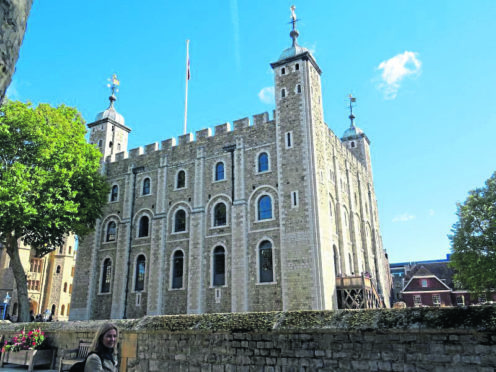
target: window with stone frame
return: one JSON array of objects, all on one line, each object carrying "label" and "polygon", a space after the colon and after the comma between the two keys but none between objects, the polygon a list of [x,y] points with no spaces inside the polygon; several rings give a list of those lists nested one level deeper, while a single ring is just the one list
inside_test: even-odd
[{"label": "window with stone frame", "polygon": [[215,181],[224,180],[225,178],[224,162],[218,162],[215,166]]},{"label": "window with stone frame", "polygon": [[184,253],[180,250],[178,250],[174,253],[172,263],[172,288],[175,289],[179,289],[183,288],[184,263]]},{"label": "window with stone frame", "polygon": [[264,195],[258,199],[258,220],[261,220],[272,219],[272,201],[269,195]]},{"label": "window with stone frame", "polygon": [[104,261],[102,269],[101,294],[102,293],[109,293],[110,291],[111,280],[112,270],[112,266],[110,258],[106,258]]},{"label": "window with stone frame", "polygon": [[214,206],[214,226],[225,226],[227,223],[227,210],[226,206],[227,205],[222,202],[219,203]]},{"label": "window with stone frame", "polygon": [[463,295],[460,295],[456,296],[456,301],[458,306],[464,306],[465,304],[465,300]]},{"label": "window with stone frame", "polygon": [[115,241],[116,239],[116,231],[117,227],[116,222],[112,221],[110,221],[107,226],[106,241],[108,242]]},{"label": "window with stone frame", "polygon": [[135,291],[143,291],[145,286],[145,281],[146,263],[146,259],[144,255],[140,254],[137,258],[136,263],[135,285]]},{"label": "window with stone frame", "polygon": [[149,220],[148,216],[142,216],[139,221],[138,236],[140,238],[149,236]]},{"label": "window with stone frame", "polygon": [[150,178],[145,178],[143,182],[142,195],[149,195],[151,192],[151,182]]},{"label": "window with stone frame", "polygon": [[421,286],[422,288],[426,288],[428,287],[428,283],[427,279],[421,279]]},{"label": "window with stone frame", "polygon": [[268,171],[269,169],[269,157],[267,153],[266,152],[262,152],[258,157],[258,171],[259,173]]},{"label": "window with stone frame", "polygon": [[113,185],[111,191],[111,202],[114,202],[118,200],[118,185]]},{"label": "window with stone frame", "polygon": [[177,173],[176,185],[176,189],[186,188],[186,175],[184,170],[182,170]]},{"label": "window with stone frame", "polygon": [[259,279],[261,283],[274,282],[273,262],[273,258],[272,245],[270,241],[262,241],[259,246]]},{"label": "window with stone frame", "polygon": [[222,246],[218,246],[214,249],[213,256],[213,286],[221,286],[225,285],[225,251]]}]

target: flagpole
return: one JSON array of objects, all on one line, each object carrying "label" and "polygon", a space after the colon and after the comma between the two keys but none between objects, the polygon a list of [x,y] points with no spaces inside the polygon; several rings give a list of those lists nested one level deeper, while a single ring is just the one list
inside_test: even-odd
[{"label": "flagpole", "polygon": [[189,71],[189,40],[187,40],[186,43],[186,62],[185,91],[185,100],[184,121],[184,134],[188,133],[187,132],[187,111],[188,93]]}]

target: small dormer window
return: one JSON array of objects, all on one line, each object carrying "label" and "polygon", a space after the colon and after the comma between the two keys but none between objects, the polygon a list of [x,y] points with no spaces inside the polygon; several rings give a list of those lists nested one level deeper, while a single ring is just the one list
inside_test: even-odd
[{"label": "small dormer window", "polygon": [[284,67],[282,68],[281,69],[281,75],[285,75],[286,71],[285,72],[285,67]]},{"label": "small dormer window", "polygon": [[295,66],[295,71],[298,71],[299,69],[299,65],[297,62]]},{"label": "small dormer window", "polygon": [[285,98],[286,94],[286,92],[284,88],[281,90],[281,98]]},{"label": "small dormer window", "polygon": [[423,279],[422,278],[421,283],[422,288],[426,288],[428,287],[428,283],[427,279]]}]

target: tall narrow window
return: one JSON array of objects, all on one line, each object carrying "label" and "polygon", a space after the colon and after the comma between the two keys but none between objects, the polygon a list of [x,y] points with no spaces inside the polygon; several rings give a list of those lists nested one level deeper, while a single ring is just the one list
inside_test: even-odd
[{"label": "tall narrow window", "polygon": [[103,264],[102,273],[101,289],[101,293],[108,293],[110,292],[110,288],[112,271],[112,267],[110,258],[106,258]]},{"label": "tall narrow window", "polygon": [[297,86],[297,93],[300,94],[302,92],[301,87],[301,86],[299,83]]},{"label": "tall narrow window", "polygon": [[180,188],[184,188],[186,183],[186,178],[185,171],[181,170],[182,171],[179,171],[177,175],[176,188],[178,189]]},{"label": "tall narrow window", "polygon": [[222,226],[226,225],[227,221],[226,214],[226,205],[223,203],[218,203],[214,208],[214,226]]},{"label": "tall narrow window", "polygon": [[186,230],[186,213],[184,210],[180,209],[175,213],[174,230],[176,232],[182,232]]},{"label": "tall narrow window", "polygon": [[142,216],[140,219],[139,224],[138,237],[147,237],[149,234],[149,218],[146,216]]},{"label": "tall narrow window", "polygon": [[116,239],[116,224],[114,221],[110,221],[107,228],[106,241],[108,242],[117,240]]},{"label": "tall narrow window", "polygon": [[222,180],[225,178],[224,169],[224,163],[220,162],[216,164],[215,169],[215,180],[217,181]]},{"label": "tall narrow window", "polygon": [[286,90],[283,88],[281,91],[281,98],[285,98],[286,94]]},{"label": "tall narrow window", "polygon": [[59,274],[61,271],[61,267],[59,264],[56,269],[56,273]]},{"label": "tall narrow window", "polygon": [[267,195],[263,195],[258,201],[258,220],[271,219],[272,217],[272,211],[271,198]]},{"label": "tall narrow window", "polygon": [[273,282],[273,267],[272,248],[272,244],[268,241],[263,241],[259,247],[259,256],[260,282]]},{"label": "tall narrow window", "polygon": [[297,191],[293,191],[292,193],[291,191],[291,204],[293,208],[298,206],[298,193]]},{"label": "tall narrow window", "polygon": [[62,305],[61,308],[61,314],[59,315],[64,316],[65,309],[65,305]]},{"label": "tall narrow window", "polygon": [[67,292],[67,282],[65,282],[63,288],[63,292]]},{"label": "tall narrow window", "polygon": [[281,75],[285,75],[285,69],[283,66],[281,69]]},{"label": "tall narrow window", "polygon": [[113,202],[118,200],[118,187],[119,186],[115,185],[112,187],[111,194],[111,201]]},{"label": "tall narrow window", "polygon": [[135,287],[135,291],[142,291],[144,290],[145,280],[146,260],[144,255],[139,255],[136,262],[136,266]]},{"label": "tall narrow window", "polygon": [[295,70],[298,71],[299,69],[299,65],[297,62],[295,65]]},{"label": "tall narrow window", "polygon": [[225,251],[223,247],[219,246],[214,249],[213,266],[213,285],[218,286],[225,285]]},{"label": "tall narrow window", "polygon": [[143,182],[142,196],[143,195],[149,195],[150,193],[151,183],[150,178],[145,178]]},{"label": "tall narrow window", "polygon": [[262,172],[270,170],[269,169],[269,158],[267,153],[263,152],[258,157],[258,172]]},{"label": "tall narrow window", "polygon": [[292,146],[292,132],[287,132],[286,135],[286,148],[291,148]]},{"label": "tall narrow window", "polygon": [[338,250],[335,244],[333,246],[334,263],[335,275],[337,276],[341,274],[339,256]]},{"label": "tall narrow window", "polygon": [[183,287],[184,260],[184,253],[179,250],[174,253],[173,259],[172,278],[172,288],[175,289],[179,289]]},{"label": "tall narrow window", "polygon": [[351,254],[349,254],[349,266],[351,274],[354,275],[353,261],[352,258]]}]

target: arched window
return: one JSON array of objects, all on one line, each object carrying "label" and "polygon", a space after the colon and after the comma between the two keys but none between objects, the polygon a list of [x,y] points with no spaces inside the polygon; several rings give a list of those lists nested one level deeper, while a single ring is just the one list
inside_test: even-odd
[{"label": "arched window", "polygon": [[225,179],[224,164],[223,162],[218,162],[215,167],[215,181],[217,181]]},{"label": "arched window", "polygon": [[72,254],[72,246],[69,246],[68,253],[69,255]]},{"label": "arched window", "polygon": [[63,288],[63,292],[67,292],[67,282],[65,282]]},{"label": "arched window", "polygon": [[272,211],[271,198],[267,195],[263,195],[258,201],[258,220],[272,219]]},{"label": "arched window", "polygon": [[63,248],[65,247],[61,246],[59,249],[59,254],[63,254],[63,250],[65,250]]},{"label": "arched window", "polygon": [[70,284],[69,287],[69,294],[72,294],[72,284]]},{"label": "arched window", "polygon": [[61,271],[61,267],[59,264],[56,269],[56,273],[59,274]]},{"label": "arched window", "polygon": [[285,67],[282,67],[281,70],[281,75],[285,75]]},{"label": "arched window", "polygon": [[111,201],[113,202],[118,200],[118,187],[119,186],[115,185],[112,187],[111,194]]},{"label": "arched window", "polygon": [[186,183],[186,176],[185,171],[181,170],[182,171],[179,171],[177,175],[176,186],[177,189],[184,188]]},{"label": "arched window", "polygon": [[223,203],[218,203],[214,208],[214,226],[222,226],[226,225],[227,221],[226,212],[226,205]]},{"label": "arched window", "polygon": [[353,276],[354,273],[353,262],[351,254],[349,254],[349,262],[350,272]]},{"label": "arched window", "polygon": [[54,304],[52,304],[51,313],[52,315],[56,315],[56,305]]},{"label": "arched window", "polygon": [[116,239],[116,224],[114,221],[110,221],[107,227],[106,241],[108,242],[117,240]]},{"label": "arched window", "polygon": [[145,178],[143,182],[142,196],[143,195],[148,195],[150,194],[151,184],[150,178]]},{"label": "arched window", "polygon": [[175,289],[179,289],[183,287],[184,262],[184,254],[181,250],[177,250],[174,254],[173,258],[172,267],[172,288]]},{"label": "arched window", "polygon": [[149,218],[146,216],[142,216],[140,219],[139,226],[138,237],[147,237],[149,234]]},{"label": "arched window", "polygon": [[143,291],[144,289],[145,281],[146,259],[144,255],[139,255],[136,262],[136,266],[135,287],[135,291]]},{"label": "arched window", "polygon": [[177,232],[181,232],[186,231],[186,213],[182,208],[175,213],[174,224],[174,231]]},{"label": "arched window", "polygon": [[296,71],[300,70],[299,69],[299,65],[300,64],[296,63],[295,68]]},{"label": "arched window", "polygon": [[260,282],[273,282],[273,265],[272,248],[272,244],[268,241],[263,241],[259,247],[259,272]]},{"label": "arched window", "polygon": [[64,316],[65,309],[65,305],[62,305],[61,307],[61,311],[60,315],[63,316]]},{"label": "arched window", "polygon": [[301,87],[301,86],[299,83],[297,86],[297,93],[301,93],[302,92]]},{"label": "arched window", "polygon": [[225,285],[225,251],[223,247],[219,246],[214,249],[213,266],[213,285],[218,286]]},{"label": "arched window", "polygon": [[101,289],[101,293],[108,293],[110,292],[110,288],[112,271],[112,266],[110,258],[106,258],[103,264],[102,273]]},{"label": "arched window", "polygon": [[262,172],[270,170],[269,169],[269,158],[267,153],[263,152],[258,157],[258,172]]}]

